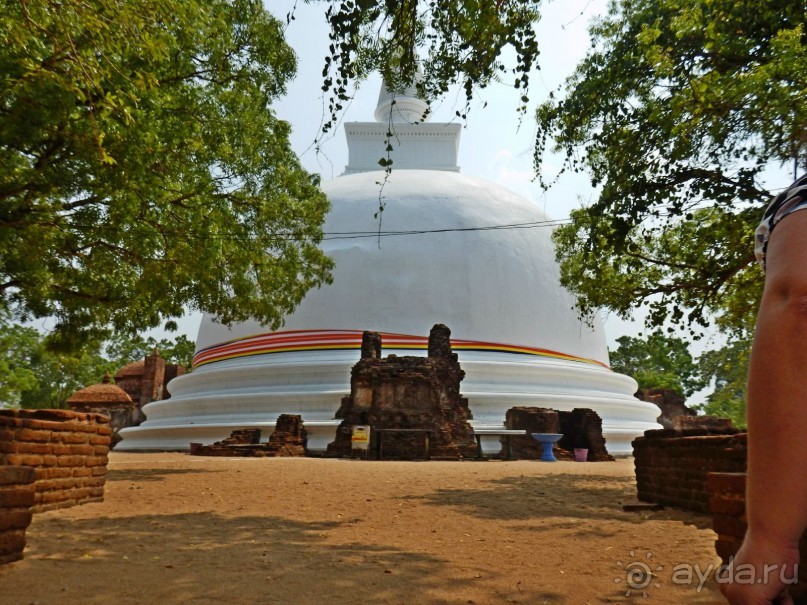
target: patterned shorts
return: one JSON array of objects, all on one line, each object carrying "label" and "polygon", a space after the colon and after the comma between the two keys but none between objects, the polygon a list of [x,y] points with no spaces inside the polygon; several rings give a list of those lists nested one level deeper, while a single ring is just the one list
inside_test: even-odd
[{"label": "patterned shorts", "polygon": [[763,218],[755,233],[755,256],[764,269],[767,244],[771,234],[776,226],[783,218],[796,211],[807,208],[807,174],[796,181],[772,201],[764,213]]}]

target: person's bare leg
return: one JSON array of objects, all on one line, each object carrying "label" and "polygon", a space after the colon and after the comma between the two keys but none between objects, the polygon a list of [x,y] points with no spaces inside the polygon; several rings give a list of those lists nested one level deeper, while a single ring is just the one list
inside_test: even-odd
[{"label": "person's bare leg", "polygon": [[764,579],[764,565],[777,566],[768,575],[767,582],[750,584],[732,583],[721,586],[731,605],[767,605],[771,603],[792,604],[791,598],[779,596],[786,587],[781,581],[795,578],[793,567],[799,560],[798,542],[807,525],[807,210],[800,210],[782,219],[771,235],[767,250],[765,287],[758,317],[749,371],[748,392],[748,476],[747,501],[748,531],[742,547],[734,561],[734,567],[751,564],[756,568],[756,578]]}]

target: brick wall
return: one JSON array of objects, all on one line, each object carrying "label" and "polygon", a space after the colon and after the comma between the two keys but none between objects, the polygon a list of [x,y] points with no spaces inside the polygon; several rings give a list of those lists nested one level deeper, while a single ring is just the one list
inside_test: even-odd
[{"label": "brick wall", "polygon": [[13,466],[0,466],[0,565],[21,559],[26,542],[25,537],[25,532],[31,521],[32,514],[30,508],[34,501],[34,486],[35,473],[32,468]]},{"label": "brick wall", "polygon": [[[716,542],[716,552],[726,564],[736,554],[742,543],[747,527],[745,509],[746,474],[738,472],[734,473],[709,473],[707,484],[710,510],[713,516],[713,527],[718,536]],[[807,604],[807,533],[800,540],[800,550],[801,558],[798,569],[798,584],[790,588],[789,592],[797,605]]]},{"label": "brick wall", "polygon": [[111,432],[108,417],[99,414],[74,412],[63,410],[0,410],[0,466],[20,466],[33,468],[35,476],[32,513],[103,500],[105,479]]},{"label": "brick wall", "polygon": [[643,501],[692,510],[700,513],[709,514],[709,496],[707,486],[707,477],[710,472],[744,472],[746,468],[746,434],[733,430],[726,430],[721,434],[708,434],[711,432],[693,429],[680,431],[664,429],[647,431],[633,442],[638,498]]},{"label": "brick wall", "polygon": [[709,474],[707,484],[710,511],[713,516],[713,529],[718,535],[716,542],[716,552],[725,562],[738,551],[746,532],[745,501],[746,474],[741,472],[731,473],[721,473],[715,472]]}]

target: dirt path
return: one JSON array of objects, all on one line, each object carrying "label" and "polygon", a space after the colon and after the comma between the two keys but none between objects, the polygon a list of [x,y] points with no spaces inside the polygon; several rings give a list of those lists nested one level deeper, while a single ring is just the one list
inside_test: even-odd
[{"label": "dirt path", "polygon": [[[709,518],[681,512],[625,513],[620,505],[635,495],[632,460],[609,463],[471,462],[372,462],[314,459],[230,459],[191,457],[183,454],[111,454],[105,502],[36,515],[29,529],[25,560],[0,568],[0,605],[147,605],[176,603],[253,605],[362,604],[468,604],[591,605],[603,603],[642,603],[668,605],[720,605],[722,601],[712,580],[699,591],[695,565],[703,573],[716,562]],[[629,590],[626,567],[646,565],[656,574],[645,588]],[[692,570],[692,583],[685,583],[687,566]]]}]

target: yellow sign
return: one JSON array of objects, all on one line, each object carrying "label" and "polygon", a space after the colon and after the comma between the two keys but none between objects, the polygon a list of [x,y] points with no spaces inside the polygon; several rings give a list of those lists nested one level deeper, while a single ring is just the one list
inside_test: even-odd
[{"label": "yellow sign", "polygon": [[370,438],[370,433],[371,427],[364,425],[354,425],[352,431],[352,435],[351,440],[353,449],[365,450],[368,449]]}]

